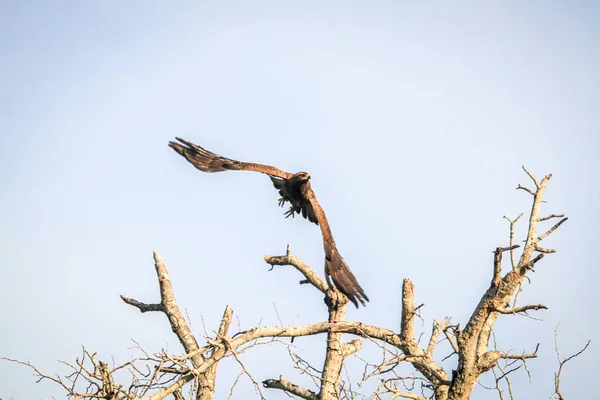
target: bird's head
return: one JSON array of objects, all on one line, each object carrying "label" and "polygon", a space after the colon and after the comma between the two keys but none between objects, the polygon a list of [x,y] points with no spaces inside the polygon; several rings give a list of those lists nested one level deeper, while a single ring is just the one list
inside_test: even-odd
[{"label": "bird's head", "polygon": [[311,178],[309,174],[306,172],[303,171],[296,173],[294,176],[295,179],[301,182],[307,182]]}]

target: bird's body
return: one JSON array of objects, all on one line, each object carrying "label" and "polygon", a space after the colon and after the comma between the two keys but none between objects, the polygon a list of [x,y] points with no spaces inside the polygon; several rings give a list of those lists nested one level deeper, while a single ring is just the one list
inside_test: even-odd
[{"label": "bird's body", "polygon": [[289,201],[291,205],[290,210],[286,213],[286,217],[293,216],[294,213],[301,214],[305,218],[318,225],[319,223],[312,205],[308,200],[302,189],[306,187],[310,188],[310,182],[307,180],[311,177],[305,172],[300,172],[295,174],[289,179],[283,179],[272,176],[270,176],[272,182],[275,188],[278,189],[281,197],[279,203],[282,206]]},{"label": "bird's body", "polygon": [[296,213],[301,215],[310,221],[320,226],[322,234],[325,253],[325,273],[328,282],[331,286],[330,276],[336,288],[343,293],[358,307],[359,300],[363,306],[368,298],[340,254],[337,249],[324,211],[318,202],[309,182],[311,176],[303,171],[293,174],[268,165],[242,162],[226,158],[180,138],[176,138],[180,143],[171,141],[168,145],[185,158],[198,169],[204,172],[219,172],[229,170],[242,170],[259,172],[269,175],[273,184],[280,194],[279,205],[283,206],[288,201],[291,205],[290,210],[285,213],[286,217],[292,216]]}]

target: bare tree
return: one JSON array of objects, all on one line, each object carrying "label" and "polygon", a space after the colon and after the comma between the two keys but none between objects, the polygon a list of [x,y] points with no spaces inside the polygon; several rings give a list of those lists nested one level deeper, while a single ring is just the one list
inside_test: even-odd
[{"label": "bare tree", "polygon": [[[410,399],[464,400],[469,398],[481,375],[490,371],[496,384],[487,388],[496,391],[500,399],[514,399],[509,375],[522,368],[529,374],[527,360],[537,357],[539,345],[532,344],[531,352],[517,353],[504,352],[498,349],[493,332],[495,321],[502,316],[527,315],[532,312],[548,308],[542,304],[518,304],[524,281],[546,254],[555,253],[554,249],[541,247],[540,243],[568,220],[563,214],[540,215],[542,200],[551,175],[539,181],[523,166],[534,185],[533,189],[518,185],[519,189],[531,195],[532,205],[528,218],[528,228],[524,246],[515,243],[514,227],[524,214],[512,219],[505,217],[509,224],[509,243],[493,250],[492,274],[489,285],[464,326],[453,324],[449,316],[435,321],[423,346],[415,332],[415,321],[422,306],[415,306],[415,288],[410,279],[403,279],[400,331],[344,320],[348,298],[331,287],[311,268],[287,249],[284,256],[265,256],[265,261],[272,266],[292,266],[304,276],[301,284],[310,284],[325,296],[328,309],[328,320],[302,326],[279,326],[257,327],[229,335],[234,310],[226,306],[217,331],[200,341],[193,333],[178,306],[166,265],[158,253],[154,252],[154,262],[160,290],[160,302],[146,303],[121,295],[122,301],[142,312],[160,312],[166,315],[173,331],[184,349],[181,355],[170,354],[164,350],[157,354],[149,354],[137,345],[140,357],[117,366],[111,366],[97,359],[96,355],[83,348],[81,356],[72,363],[63,362],[72,372],[64,377],[44,374],[31,363],[7,359],[33,369],[40,380],[47,379],[61,386],[71,399],[140,399],[159,400],[171,396],[175,398],[214,399],[218,363],[225,358],[232,358],[240,367],[240,374],[233,384],[232,391],[241,375],[247,376],[254,385],[257,397],[264,399],[266,389],[283,391],[292,396],[308,400],[405,398]],[[302,387],[281,376],[257,380],[241,359],[244,353],[261,351],[255,347],[275,342],[285,345],[295,367],[315,380],[314,388]],[[325,334],[325,360],[321,369],[314,368],[294,352],[289,342],[282,339]],[[378,382],[374,392],[367,396],[357,394],[348,382],[342,380],[344,360],[354,354],[365,363],[361,384],[371,380]],[[380,347],[382,356],[375,362],[361,358],[357,353],[362,349],[363,340]],[[560,375],[565,364],[588,348],[589,342],[580,352],[561,360],[556,343],[559,367],[555,377],[555,397],[564,400],[560,390]],[[441,360],[434,354],[439,343],[444,343],[451,355]],[[449,372],[440,363],[450,357],[455,357],[456,367]],[[415,373],[403,374],[398,367],[404,363],[411,365]],[[558,219],[558,223],[541,230],[541,224]],[[509,265],[506,269],[502,263],[505,253],[509,256]],[[353,340],[344,343],[343,334],[354,336]],[[128,371],[128,376],[119,372]]]}]

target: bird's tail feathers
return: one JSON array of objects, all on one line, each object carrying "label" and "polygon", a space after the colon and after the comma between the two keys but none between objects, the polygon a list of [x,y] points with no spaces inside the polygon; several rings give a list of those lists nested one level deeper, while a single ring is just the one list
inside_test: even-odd
[{"label": "bird's tail feathers", "polygon": [[337,289],[345,295],[357,308],[359,307],[358,302],[360,302],[364,307],[369,300],[367,296],[354,275],[342,257],[337,251],[333,251],[330,255],[326,256],[326,273],[330,275]]}]

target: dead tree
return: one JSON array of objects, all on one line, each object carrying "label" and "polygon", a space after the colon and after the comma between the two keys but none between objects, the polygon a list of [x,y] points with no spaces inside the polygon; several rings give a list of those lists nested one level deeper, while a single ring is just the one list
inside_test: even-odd
[{"label": "dead tree", "polygon": [[[145,303],[121,295],[122,300],[142,312],[160,312],[165,314],[184,351],[181,355],[168,354],[164,351],[152,355],[139,348],[142,356],[118,366],[111,366],[98,360],[95,355],[83,348],[82,356],[73,363],[65,363],[73,372],[65,377],[46,375],[29,363],[10,360],[31,367],[40,379],[50,380],[63,387],[70,399],[164,399],[171,396],[175,398],[213,399],[219,362],[225,358],[232,358],[240,365],[241,374],[247,375],[254,384],[257,396],[264,399],[264,389],[280,390],[298,398],[312,400],[352,399],[359,397],[341,382],[341,372],[346,358],[361,351],[364,339],[383,348],[383,357],[374,362],[365,359],[365,368],[361,385],[372,378],[380,382],[372,394],[360,398],[384,399],[406,398],[410,399],[465,400],[469,398],[481,375],[491,370],[497,386],[489,389],[497,391],[500,398],[505,399],[505,391],[500,388],[500,382],[507,381],[509,397],[513,397],[508,375],[526,364],[527,360],[537,356],[539,344],[530,353],[512,354],[498,350],[493,339],[493,327],[498,317],[522,314],[548,308],[542,304],[517,305],[519,296],[523,289],[522,283],[546,254],[555,253],[554,249],[541,247],[540,243],[568,219],[562,214],[540,215],[542,200],[551,175],[539,181],[523,167],[534,184],[533,190],[519,184],[518,188],[531,195],[532,205],[529,215],[527,236],[521,252],[516,254],[521,245],[515,244],[514,227],[523,214],[513,219],[506,218],[509,223],[509,243],[493,250],[492,275],[489,286],[464,326],[452,324],[450,316],[434,322],[428,339],[422,347],[415,333],[415,320],[421,306],[415,306],[415,288],[410,279],[404,279],[402,290],[402,313],[400,331],[344,320],[348,299],[330,286],[311,268],[288,250],[284,256],[265,256],[265,261],[272,266],[293,266],[303,275],[302,284],[310,284],[325,296],[328,309],[328,320],[302,326],[281,326],[259,327],[229,335],[233,310],[226,306],[218,331],[201,343],[194,335],[177,304],[167,268],[159,254],[154,252],[154,262],[160,290],[160,302]],[[288,338],[326,334],[324,365],[318,373],[310,372],[318,384],[313,388],[302,387],[283,377],[266,377],[259,383],[243,363],[242,354],[259,352],[258,346]],[[434,353],[442,336],[457,361],[456,368],[450,371],[445,370]],[[561,361],[556,378],[555,396],[563,400],[560,390],[560,373],[565,363],[585,350],[587,346],[582,351]],[[397,367],[403,363],[410,363],[416,372],[410,375],[399,374]],[[130,371],[130,379],[119,384],[116,373],[123,370]],[[297,367],[308,371],[306,364],[288,349]],[[539,224],[556,219],[557,223],[539,233]],[[502,263],[505,253],[509,256],[509,267],[504,268]],[[354,336],[353,340],[344,343],[343,334]]]}]

